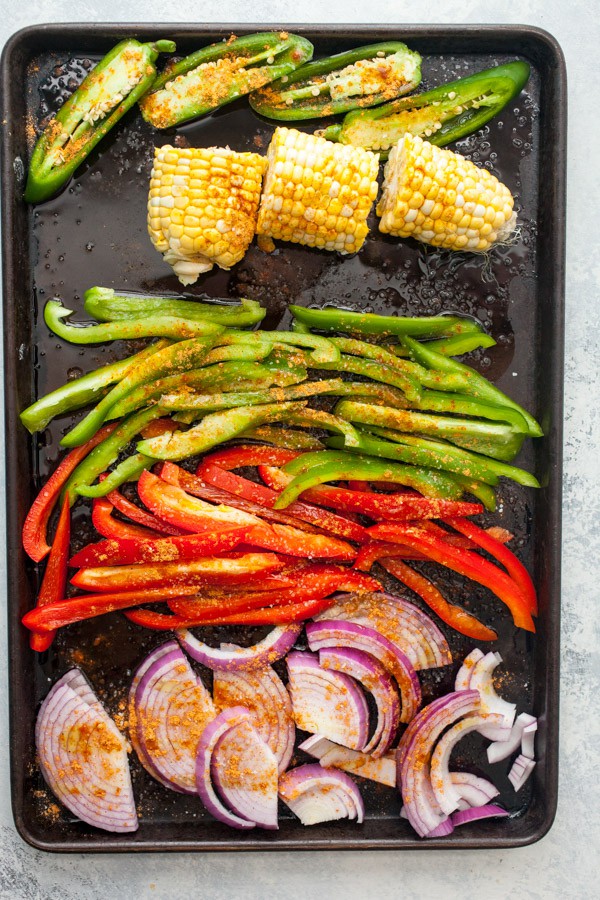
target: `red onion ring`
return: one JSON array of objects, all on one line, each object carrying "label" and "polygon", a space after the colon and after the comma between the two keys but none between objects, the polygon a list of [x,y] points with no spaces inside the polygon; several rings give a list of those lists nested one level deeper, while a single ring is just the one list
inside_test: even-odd
[{"label": "red onion ring", "polygon": [[442,811],[435,797],[430,778],[430,760],[435,742],[443,730],[462,717],[480,710],[481,703],[478,691],[465,691],[448,694],[436,700],[420,711],[409,724],[401,739],[397,753],[397,781],[401,790],[408,820],[421,837],[428,836],[449,817]]},{"label": "red onion ring", "polygon": [[280,773],[285,771],[293,755],[295,736],[295,728],[290,698],[285,686],[273,668],[269,666],[256,671],[243,670],[238,672],[220,671],[215,673],[213,683],[213,700],[219,709],[235,706],[244,706],[252,713],[252,723],[260,737],[268,744],[278,760],[278,769]]},{"label": "red onion ring", "polygon": [[390,747],[396,735],[400,719],[400,703],[397,691],[386,669],[372,656],[362,651],[347,647],[335,647],[319,650],[319,663],[322,668],[329,669],[346,674],[358,681],[373,697],[377,711],[377,722],[371,738],[363,748],[363,753],[369,753],[375,758],[382,756]]},{"label": "red onion ring", "polygon": [[88,824],[111,832],[128,833],[137,830],[138,824],[127,756],[127,743],[101,705],[82,674],[77,670],[72,670],[53,686],[42,704],[36,721],[35,738],[41,771],[50,788],[60,801],[77,817]]},{"label": "red onion ring", "polygon": [[382,592],[380,593],[348,594],[337,597],[336,604],[315,619],[340,619],[354,622],[373,628],[397,646],[408,658],[415,669],[445,666],[453,661],[446,638],[430,617],[416,606],[403,598]]},{"label": "red onion ring", "polygon": [[395,751],[375,759],[371,755],[350,749],[334,743],[321,735],[313,735],[299,745],[299,749],[318,759],[324,768],[338,768],[355,775],[392,787],[396,787],[396,756]]},{"label": "red onion ring", "polygon": [[476,663],[484,657],[484,653],[479,648],[474,648],[464,659],[462,664],[457,673],[455,681],[455,691],[470,690],[470,685],[472,672]]},{"label": "red onion ring", "polygon": [[524,785],[532,773],[536,763],[534,760],[527,758],[521,754],[515,760],[508,775],[509,780],[513,786],[515,792],[518,792]]},{"label": "red onion ring", "polygon": [[503,741],[508,739],[514,722],[516,711],[516,705],[505,700],[496,693],[492,677],[495,669],[503,660],[499,653],[489,652],[476,662],[472,669],[469,690],[479,690],[481,698],[481,709],[483,713],[501,715],[503,720],[500,725],[483,725],[479,732],[490,740],[498,740]]},{"label": "red onion ring", "polygon": [[220,736],[213,748],[210,770],[213,783],[219,795],[235,815],[253,822],[258,826],[268,829],[277,829],[278,770],[276,757],[254,728],[249,719],[244,719],[231,727]]},{"label": "red onion ring", "polygon": [[245,648],[228,645],[224,648],[213,648],[201,642],[187,630],[178,630],[176,635],[181,645],[192,658],[209,668],[216,671],[235,671],[262,668],[285,656],[294,644],[302,629],[302,624],[279,626],[275,628],[261,641],[252,647]]},{"label": "red onion ring", "polygon": [[315,651],[333,647],[349,647],[369,654],[379,661],[395,678],[400,689],[402,704],[400,722],[407,723],[413,718],[421,703],[421,695],[420,684],[414,668],[407,657],[397,646],[373,628],[353,622],[322,619],[316,622],[306,623],[306,632],[310,648]]},{"label": "red onion ring", "polygon": [[479,807],[485,805],[495,797],[499,795],[499,790],[490,782],[469,772],[452,772],[450,777],[453,784],[460,797],[459,805],[459,809],[463,809],[471,807]]},{"label": "red onion ring", "polygon": [[133,701],[130,705],[130,729],[133,744],[141,748],[140,762],[164,785],[179,792],[196,794],[196,758],[198,742],[206,726],[217,715],[212,699],[199,677],[194,673],[179,646],[173,640],[152,652],[149,662],[145,659],[134,677]]},{"label": "red onion ring", "polygon": [[480,731],[482,725],[494,723],[490,720],[502,721],[500,716],[492,716],[472,715],[464,718],[458,722],[441,737],[431,757],[430,770],[430,778],[433,791],[440,808],[445,814],[449,815],[459,808],[461,797],[460,791],[456,789],[449,771],[449,762],[452,751],[458,742],[465,736],[474,731]]},{"label": "red onion ring", "polygon": [[281,777],[279,784],[279,796],[306,826],[343,818],[354,819],[360,824],[364,819],[364,805],[359,790],[353,781],[345,774],[334,769],[325,769],[317,764],[308,764],[291,770]]},{"label": "red onion ring", "polygon": [[510,816],[508,812],[502,808],[496,805],[492,804],[454,812],[451,818],[454,827],[489,818],[496,817],[505,817]]},{"label": "red onion ring", "polygon": [[368,740],[369,720],[368,707],[362,690],[354,680],[345,674],[321,668],[315,654],[295,651],[289,654],[286,660],[289,679],[289,688],[295,722],[299,728],[308,732],[321,734],[336,742],[357,750],[362,750]]},{"label": "red onion ring", "polygon": [[235,707],[223,711],[211,722],[207,726],[201,736],[198,744],[196,762],[196,780],[197,792],[207,810],[219,821],[237,829],[249,829],[254,828],[256,823],[235,814],[225,806],[217,794],[213,785],[211,773],[211,766],[214,749],[222,736],[242,721],[249,721],[250,717],[249,711],[242,707]]}]

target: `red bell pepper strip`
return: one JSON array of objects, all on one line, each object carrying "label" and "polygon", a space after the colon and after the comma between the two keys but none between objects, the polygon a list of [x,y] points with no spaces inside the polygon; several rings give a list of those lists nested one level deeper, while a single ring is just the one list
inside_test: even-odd
[{"label": "red bell pepper strip", "polygon": [[[253,611],[241,612],[228,616],[215,616],[209,621],[204,621],[202,625],[237,625],[256,626],[274,624],[290,624],[296,622],[304,621],[325,611],[335,603],[335,598],[323,598],[297,603],[265,608]],[[150,629],[163,631],[189,627],[193,627],[194,621],[183,618],[179,616],[162,614],[149,610],[142,609],[128,611],[124,613],[131,622]]]},{"label": "red bell pepper strip", "polygon": [[382,587],[374,578],[340,566],[316,565],[303,568],[289,588],[273,592],[264,590],[248,591],[235,596],[191,597],[174,598],[168,601],[170,609],[177,614],[190,618],[194,616],[198,624],[215,615],[227,614],[270,606],[275,606],[325,597],[338,590],[360,593],[380,591]]},{"label": "red bell pepper strip", "polygon": [[[337,538],[317,533],[308,533],[291,526],[264,522],[257,516],[223,505],[216,507],[191,496],[191,492],[203,492],[203,484],[200,479],[178,468],[177,478],[187,491],[173,485],[146,471],[142,475],[138,483],[138,491],[142,500],[155,514],[180,527],[185,527],[196,532],[216,527],[220,524],[243,524],[256,526],[248,537],[248,542],[273,552],[308,558],[324,557],[345,560],[353,560],[357,552],[349,544]],[[172,467],[167,472],[171,478]]]},{"label": "red bell pepper strip", "polygon": [[23,526],[22,541],[24,549],[28,556],[36,562],[40,562],[50,551],[50,547],[47,542],[47,528],[50,517],[63,487],[72,473],[82,460],[103,440],[115,429],[118,423],[114,423],[103,427],[92,439],[83,445],[74,449],[68,453],[48,480],[34,501],[28,513]]},{"label": "red bell pepper strip", "polygon": [[94,498],[92,508],[92,522],[99,534],[106,538],[113,539],[146,539],[161,538],[161,533],[139,525],[127,523],[114,518],[112,514],[114,507],[104,496],[100,498]]},{"label": "red bell pepper strip", "polygon": [[515,625],[531,632],[536,632],[529,608],[528,600],[514,581],[504,572],[496,566],[472,551],[451,547],[437,536],[416,527],[389,523],[382,523],[371,527],[369,531],[373,538],[404,544],[421,551],[430,559],[489,588],[511,611]]},{"label": "red bell pepper strip", "polygon": [[197,593],[198,585],[176,585],[178,586],[144,590],[101,594],[95,593],[62,599],[31,610],[23,616],[22,623],[31,631],[50,632],[62,627],[107,613],[154,602],[164,602],[173,596]]},{"label": "red bell pepper strip", "polygon": [[119,490],[115,489],[106,495],[106,499],[123,515],[132,521],[164,535],[180,536],[187,533],[167,523],[162,521],[145,510],[142,509],[122,495]]},{"label": "red bell pepper strip", "polygon": [[382,558],[381,563],[386,570],[418,595],[439,617],[445,623],[460,633],[477,641],[491,641],[497,639],[497,633],[483,624],[473,616],[458,606],[447,601],[436,587],[425,577],[399,559],[393,558]]},{"label": "red bell pepper strip", "polygon": [[[67,562],[69,553],[70,533],[70,508],[68,498],[64,498],[57,527],[37,601],[37,606],[43,606],[64,598],[67,579]],[[55,631],[43,633],[33,632],[30,636],[30,646],[34,651],[42,652],[48,649],[52,643],[55,636]]]},{"label": "red bell pepper strip", "polygon": [[283,568],[284,563],[274,554],[268,553],[241,554],[238,558],[205,557],[199,560],[149,565],[104,566],[93,568],[81,568],[70,581],[73,585],[84,590],[103,593],[123,591],[135,591],[148,588],[169,587],[184,583],[197,585],[210,584],[227,585],[233,583],[251,581],[252,577]]},{"label": "red bell pepper strip", "polygon": [[[371,541],[360,548],[353,567],[363,571],[369,571],[374,563],[383,558],[390,556],[404,559],[423,560],[428,558],[421,552],[401,545],[375,541]],[[436,532],[445,543],[452,547],[468,550],[477,549],[478,545],[471,540],[461,535],[448,532],[438,527]],[[491,528],[484,533],[491,536],[504,543],[511,538],[510,532],[500,529]],[[423,529],[428,530],[432,527],[433,523],[429,522],[419,524]]]},{"label": "red bell pepper strip", "polygon": [[[205,460],[198,465],[197,476],[211,485],[255,503],[261,507],[272,508],[278,496],[277,492],[263,485],[257,484]],[[287,515],[314,525],[334,535],[361,543],[369,539],[366,529],[362,526],[321,508],[296,500],[286,508]]]},{"label": "red bell pepper strip", "polygon": [[[468,516],[483,513],[482,504],[461,501],[426,498],[415,492],[376,493],[372,491],[355,490],[325,485],[320,485],[309,489],[303,493],[303,500],[334,508],[337,511],[361,513],[375,519],[380,519],[404,521],[429,518],[440,518],[448,516]],[[289,476],[272,466],[259,465],[259,474],[268,486],[276,490],[283,490],[291,480]]]},{"label": "red bell pepper strip", "polygon": [[144,440],[159,436],[168,432],[171,433],[180,430],[180,425],[169,417],[163,417],[151,421],[140,430],[140,434]]},{"label": "red bell pepper strip", "polygon": [[244,445],[224,449],[213,452],[204,457],[204,461],[219,466],[227,471],[238,468],[262,465],[282,466],[301,455],[301,452],[265,445]]},{"label": "red bell pepper strip", "polygon": [[161,538],[155,540],[121,539],[106,540],[89,544],[72,557],[68,564],[72,567],[128,565],[147,563],[168,562],[191,560],[207,555],[211,556],[232,550],[246,538],[251,529],[245,525],[220,531]]},{"label": "red bell pepper strip", "polygon": [[525,567],[510,549],[490,534],[473,523],[462,517],[445,518],[446,523],[491,555],[502,565],[527,599],[529,609],[532,615],[536,615],[538,611],[536,590],[530,576]]}]

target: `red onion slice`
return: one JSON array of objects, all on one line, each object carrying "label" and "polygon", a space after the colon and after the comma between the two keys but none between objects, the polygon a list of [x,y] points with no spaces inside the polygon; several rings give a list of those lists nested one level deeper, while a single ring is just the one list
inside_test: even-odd
[{"label": "red onion slice", "polygon": [[463,809],[473,807],[479,807],[485,805],[495,797],[499,795],[499,790],[490,782],[471,773],[465,772],[451,772],[451,778],[452,782],[460,797],[459,809]]},{"label": "red onion slice", "polygon": [[535,760],[529,759],[520,754],[516,759],[508,775],[509,780],[513,786],[515,792],[518,792],[524,785],[530,776],[536,764]]},{"label": "red onion slice", "polygon": [[396,735],[400,718],[400,703],[397,691],[385,668],[372,656],[362,651],[347,647],[325,648],[319,651],[319,663],[322,668],[329,669],[346,674],[360,682],[365,690],[371,693],[377,709],[377,722],[371,738],[363,748],[363,753],[371,753],[374,758],[380,757],[389,749]]},{"label": "red onion slice", "polygon": [[472,670],[469,689],[479,691],[481,698],[481,709],[482,713],[502,715],[503,720],[501,725],[484,725],[480,730],[481,734],[491,740],[508,740],[515,719],[516,705],[505,700],[496,693],[493,681],[493,673],[496,667],[503,661],[499,653],[490,652],[476,662]]},{"label": "red onion slice", "polygon": [[414,668],[407,657],[397,646],[373,628],[354,622],[322,620],[307,623],[306,630],[309,646],[314,651],[331,648],[347,647],[367,653],[379,661],[395,678],[400,689],[402,704],[400,722],[407,723],[414,717],[421,703],[421,695],[420,684]]},{"label": "red onion slice", "polygon": [[502,808],[496,805],[491,804],[475,808],[458,811],[451,816],[452,822],[455,827],[472,822],[479,821],[488,818],[496,818],[509,816],[508,812]]},{"label": "red onion slice", "polygon": [[521,742],[521,754],[528,759],[534,759],[535,757],[534,751],[535,739],[535,735],[537,731],[537,720],[524,727]]},{"label": "red onion slice", "polygon": [[362,750],[368,740],[369,716],[367,703],[360,687],[353,679],[344,674],[321,668],[316,656],[311,653],[294,651],[288,655],[286,662],[288,670],[290,692],[294,718],[298,727],[308,732],[321,734],[335,742],[356,750]]},{"label": "red onion slice", "polygon": [[259,669],[275,662],[285,656],[294,644],[302,629],[301,625],[276,626],[262,641],[251,647],[246,648],[228,645],[224,648],[213,648],[200,641],[187,630],[179,630],[176,635],[182,646],[192,658],[209,668],[216,671],[236,671],[250,669]]},{"label": "red onion slice", "polygon": [[216,742],[212,755],[210,771],[214,786],[221,798],[234,814],[267,829],[277,829],[278,770],[276,757],[268,746],[260,737],[249,720],[244,719],[227,730]]},{"label": "red onion slice", "polygon": [[476,648],[465,657],[455,679],[455,691],[469,690],[471,686],[471,677],[475,664],[485,657],[483,653],[480,649]]},{"label": "red onion slice", "polygon": [[430,838],[444,837],[450,834],[454,829],[453,821],[449,818],[440,823],[437,827],[428,833],[425,837]]},{"label": "red onion slice", "polygon": [[190,666],[180,647],[172,640],[153,652],[141,665],[134,676],[133,701],[130,705],[130,729],[133,744],[141,748],[140,761],[150,773],[166,786],[179,792],[196,794],[196,758],[198,742],[207,724],[215,718],[216,713],[211,696]]},{"label": "red onion slice", "polygon": [[489,716],[473,715],[464,718],[458,722],[443,735],[436,746],[431,758],[430,771],[430,778],[434,794],[442,811],[449,815],[460,807],[461,794],[456,788],[449,772],[449,762],[452,751],[458,742],[465,736],[474,731],[480,730],[482,725],[494,723],[490,720],[502,721],[500,716]]},{"label": "red onion slice", "polygon": [[220,671],[215,673],[213,683],[213,700],[219,709],[235,706],[244,706],[252,713],[252,723],[262,740],[266,742],[277,758],[279,772],[284,772],[289,764],[294,750],[295,730],[291,702],[285,686],[273,668],[269,666],[259,670],[244,670],[237,672]]},{"label": "red onion slice", "polygon": [[375,629],[400,649],[408,657],[415,669],[445,666],[453,661],[446,638],[432,619],[418,607],[401,597],[381,592],[381,593],[347,594],[337,598],[336,604],[315,619],[339,619],[355,622]]},{"label": "red onion slice", "polygon": [[250,720],[250,712],[242,707],[235,707],[223,711],[211,722],[206,727],[198,743],[196,762],[196,781],[197,791],[205,807],[218,821],[240,830],[254,828],[256,823],[237,815],[225,806],[217,794],[212,781],[211,770],[212,759],[214,750],[220,739],[230,730],[241,722]]},{"label": "red onion slice", "polygon": [[[127,756],[127,743],[103,708],[80,672],[72,670],[55,684],[42,704],[36,721],[35,738],[41,771],[50,788],[61,802],[77,817],[88,824],[111,832],[126,833],[137,831],[138,824]],[[83,696],[76,692],[68,682],[74,683]]]},{"label": "red onion slice", "polygon": [[[509,757],[524,741],[524,735],[527,728],[533,726],[537,730],[537,720],[532,716],[522,712],[517,718],[510,732],[508,740],[491,743],[487,748],[487,753],[488,761],[492,764],[503,760]],[[529,752],[522,754],[529,758],[533,758],[533,746],[529,746],[530,742],[532,745],[532,739],[528,736],[525,740]],[[529,730],[528,735],[533,734]]]},{"label": "red onion slice", "polygon": [[421,837],[427,836],[448,818],[441,809],[434,794],[430,778],[430,760],[435,743],[442,731],[464,716],[480,711],[481,702],[478,691],[464,691],[448,694],[436,700],[420,711],[408,726],[401,739],[397,753],[397,778],[409,822]]},{"label": "red onion slice", "polygon": [[305,826],[347,818],[362,823],[364,819],[364,806],[361,795],[356,785],[347,775],[334,769],[325,769],[317,764],[308,764],[289,771],[281,777],[279,784],[279,796],[298,817]]},{"label": "red onion slice", "polygon": [[313,735],[299,745],[299,749],[318,759],[324,768],[338,768],[355,775],[392,787],[396,787],[396,755],[394,751],[375,759],[370,755],[341,746],[320,735]]}]

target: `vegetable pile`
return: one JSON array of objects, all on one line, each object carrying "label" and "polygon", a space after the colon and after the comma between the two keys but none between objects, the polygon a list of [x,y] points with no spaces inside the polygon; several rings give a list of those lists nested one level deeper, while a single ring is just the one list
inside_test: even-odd
[{"label": "vegetable pile", "polygon": [[[236,303],[128,294],[97,286],[84,293],[85,323],[55,297],[44,305],[44,322],[59,339],[84,347],[116,340],[147,340],[142,350],[66,383],[23,410],[19,419],[33,435],[57,418],[78,414],[61,433],[65,454],[36,497],[23,524],[23,550],[44,569],[36,605],[22,617],[34,652],[47,652],[62,629],[106,614],[123,613],[131,628],[163,633],[135,671],[128,692],[128,742],[105,709],[82,671],[72,668],[54,684],[37,715],[36,744],[42,774],[54,794],[78,819],[107,831],[132,832],[139,828],[128,753],[165,789],[191,796],[218,821],[238,830],[277,829],[283,803],[305,826],[342,819],[361,824],[367,816],[360,786],[368,779],[402,796],[402,815],[421,838],[443,837],[462,824],[510,814],[497,803],[498,787],[471,772],[451,771],[452,750],[470,732],[485,738],[490,765],[515,756],[507,779],[518,792],[533,772],[536,719],[499,695],[492,676],[503,658],[477,648],[454,659],[444,628],[488,646],[499,635],[485,623],[487,606],[503,603],[508,626],[535,633],[537,594],[527,569],[510,547],[514,535],[492,523],[501,479],[537,489],[537,477],[515,463],[525,440],[544,436],[534,416],[458,357],[495,344],[475,320],[458,315],[407,317],[293,306],[290,330],[262,329],[266,310],[249,298]],[[421,56],[398,41],[376,44],[313,62],[311,43],[299,35],[267,32],[219,42],[155,71],[158,54],[175,52],[173,41],[122,41],[96,66],[42,133],[31,158],[25,200],[36,203],[54,196],[103,137],[136,102],[145,121],[162,130],[187,122],[246,95],[256,114],[285,123],[345,116],[313,134],[277,127],[266,156],[219,148],[157,147],[147,203],[150,240],[185,285],[215,265],[228,269],[242,259],[256,232],[260,249],[272,252],[275,238],[344,254],[360,251],[378,189],[379,159],[388,158],[378,210],[381,231],[450,249],[484,251],[514,230],[513,197],[494,176],[442,147],[482,126],[522,90],[530,70],[516,61],[407,97],[421,82]],[[430,701],[422,672],[460,664],[452,691]],[[90,506],[95,539],[72,535],[73,507],[82,501]],[[478,585],[477,598],[462,606],[447,585],[465,579]],[[211,643],[208,626],[235,626],[235,643]],[[269,626],[268,635],[249,647],[244,628]]]}]

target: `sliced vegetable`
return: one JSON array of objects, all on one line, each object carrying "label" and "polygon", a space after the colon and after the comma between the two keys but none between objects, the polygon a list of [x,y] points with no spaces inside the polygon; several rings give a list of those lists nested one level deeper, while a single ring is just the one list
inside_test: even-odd
[{"label": "sliced vegetable", "polygon": [[319,331],[348,333],[362,335],[397,336],[408,335],[418,338],[424,338],[481,333],[481,325],[472,319],[450,315],[409,317],[376,315],[371,313],[356,312],[336,307],[327,307],[323,309],[310,308],[291,304],[290,311],[298,321]]},{"label": "sliced vegetable", "polygon": [[488,745],[487,750],[488,763],[492,764],[507,759],[519,746],[524,757],[533,759],[533,736],[537,727],[537,719],[523,712],[516,719],[506,740],[498,740]]},{"label": "sliced vegetable", "polygon": [[31,160],[25,192],[25,201],[32,203],[38,203],[48,199],[58,192],[96,145],[149,88],[156,74],[155,61],[160,52],[173,52],[176,44],[166,39],[143,45],[131,38],[119,43],[98,63],[50,121],[36,144]]},{"label": "sliced vegetable", "polygon": [[438,146],[443,146],[471,134],[497,115],[523,88],[529,77],[530,67],[523,61],[514,61],[441,85],[429,91],[394,101],[370,110],[359,110],[348,113],[342,123],[329,126],[323,134],[328,140],[339,141],[379,152],[385,158],[391,148],[407,132],[424,138]]},{"label": "sliced vegetable", "polygon": [[355,775],[392,787],[396,787],[396,771],[395,750],[375,760],[371,755],[340,746],[319,735],[313,735],[300,744],[298,748],[319,760],[322,766],[326,768],[332,767],[341,769]]},{"label": "sliced vegetable", "polygon": [[89,544],[71,558],[69,565],[73,567],[96,566],[120,566],[147,563],[172,562],[193,560],[206,555],[210,556],[232,550],[247,537],[251,529],[245,526],[235,526],[218,531],[184,535],[177,537],[160,537],[156,539],[111,539]]},{"label": "sliced vegetable", "polygon": [[204,48],[168,66],[152,85],[151,90],[139,102],[144,119],[158,129],[168,128],[208,113],[291,72],[312,57],[313,45],[303,37],[285,32],[264,32],[230,39]]},{"label": "sliced vegetable", "polygon": [[296,815],[305,826],[347,818],[361,823],[364,818],[364,805],[357,787],[349,777],[333,769],[327,769],[315,764],[307,764],[287,772],[279,781],[279,796]]},{"label": "sliced vegetable", "polygon": [[285,656],[294,644],[301,631],[301,626],[297,625],[274,628],[268,636],[254,646],[245,648],[232,645],[220,649],[212,648],[198,640],[187,630],[178,631],[177,636],[184,650],[196,661],[215,671],[224,671],[255,670],[275,662]]},{"label": "sliced vegetable", "polygon": [[[53,542],[37,600],[37,605],[42,606],[60,600],[64,597],[67,579],[67,574],[70,538],[70,509],[67,497],[63,502]],[[37,652],[42,652],[48,649],[52,643],[55,635],[51,632],[43,634],[33,632],[30,636],[30,647]]]},{"label": "sliced vegetable", "polygon": [[256,823],[233,813],[222,801],[217,794],[214,787],[211,773],[213,753],[220,739],[238,723],[249,720],[250,712],[241,706],[222,711],[204,730],[198,743],[196,765],[196,789],[207,810],[219,821],[237,829],[249,829],[254,828]]},{"label": "sliced vegetable", "polygon": [[373,106],[414,90],[421,80],[421,56],[400,42],[388,42],[365,46],[307,63],[288,75],[251,94],[249,103],[255,111],[268,118],[287,121],[295,121],[339,114],[353,109]]},{"label": "sliced vegetable", "polygon": [[533,759],[529,759],[523,755],[519,755],[516,759],[507,777],[513,786],[515,792],[518,792],[524,785],[532,773],[536,763]]},{"label": "sliced vegetable", "polygon": [[172,297],[159,297],[126,293],[116,294],[113,289],[96,286],[87,290],[84,295],[84,306],[87,313],[98,321],[114,321],[126,319],[138,319],[144,317],[157,315],[215,323],[219,325],[238,328],[257,324],[264,318],[266,311],[258,302],[243,297],[238,304],[218,302],[210,302]]}]

